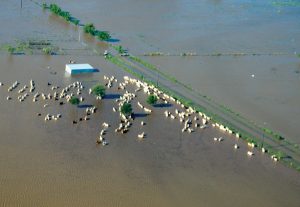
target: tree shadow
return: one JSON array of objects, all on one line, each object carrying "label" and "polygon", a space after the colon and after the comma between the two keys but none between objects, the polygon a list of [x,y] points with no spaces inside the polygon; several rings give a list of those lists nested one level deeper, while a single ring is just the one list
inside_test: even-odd
[{"label": "tree shadow", "polygon": [[146,117],[149,115],[145,113],[133,113],[132,116],[135,120],[135,118],[141,118]]},{"label": "tree shadow", "polygon": [[120,98],[121,95],[119,94],[107,94],[102,98],[105,99],[116,99]]},{"label": "tree shadow", "polygon": [[168,104],[162,103],[158,103],[160,104],[155,104],[152,106],[162,108],[168,107],[172,107],[173,105],[169,103]]},{"label": "tree shadow", "polygon": [[120,40],[115,38],[110,38],[112,39],[107,40],[107,42],[113,43],[120,42]]},{"label": "tree shadow", "polygon": [[79,105],[76,107],[81,108],[88,108],[94,106],[90,104],[81,104],[83,105]]}]

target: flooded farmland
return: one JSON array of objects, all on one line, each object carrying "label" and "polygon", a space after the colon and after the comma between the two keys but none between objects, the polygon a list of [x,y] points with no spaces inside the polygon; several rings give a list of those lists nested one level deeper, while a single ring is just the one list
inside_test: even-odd
[{"label": "flooded farmland", "polygon": [[[182,127],[178,120],[172,120],[163,116],[165,110],[174,111],[177,106],[163,107],[152,107],[154,113],[144,117],[134,101],[133,111],[139,114],[128,133],[120,134],[113,132],[119,121],[119,116],[112,111],[112,106],[117,106],[114,98],[97,101],[88,94],[88,89],[100,81],[104,85],[103,75],[114,76],[121,82],[126,73],[99,56],[107,48],[106,44],[94,45],[94,40],[80,33],[76,28],[65,23],[61,19],[44,12],[31,1],[23,1],[23,10],[19,9],[19,1],[0,2],[0,18],[6,20],[0,22],[0,27],[9,29],[0,31],[0,43],[12,43],[16,40],[47,40],[60,48],[58,55],[9,55],[2,51],[0,55],[0,80],[4,85],[0,87],[0,206],[9,206],[194,206],[300,206],[300,173],[272,161],[269,157],[254,149],[254,157],[247,156],[248,147],[245,142],[211,127],[189,134],[180,132]],[[251,4],[247,1],[203,1],[166,1],[158,3],[126,1],[103,2],[90,0],[85,2],[77,1],[55,1],[84,22],[92,22],[99,27],[111,31],[114,37],[137,54],[159,50],[170,52],[194,51],[205,54],[216,52],[233,52],[237,51],[263,53],[283,52],[288,54],[281,56],[210,57],[147,57],[146,60],[158,66],[165,72],[172,75],[215,100],[260,123],[266,122],[267,126],[288,136],[298,143],[299,133],[297,129],[299,94],[298,58],[292,55],[299,45],[296,35],[300,28],[296,20],[297,8],[287,9],[274,7],[268,2]],[[67,103],[61,106],[53,100],[48,102],[40,100],[34,104],[31,93],[24,102],[19,102],[17,90],[9,93],[6,89],[15,81],[20,82],[20,88],[31,80],[35,81],[36,91],[48,93],[53,92],[50,87],[56,85],[61,88],[79,80],[85,87],[81,95],[86,99],[85,104],[95,105],[99,110],[89,120],[72,124],[81,117],[85,109]],[[234,31],[242,24],[251,20],[258,22],[262,17],[265,22],[282,14],[281,21],[289,21],[288,30],[281,30],[270,39],[265,36],[261,39],[251,35],[255,27],[244,25],[236,36],[223,35],[223,39],[218,39],[218,33],[213,33],[217,17],[210,19],[209,11],[220,16],[219,24],[236,25],[232,28],[224,26],[220,30],[227,34]],[[71,77],[65,74],[64,68],[70,59],[90,64],[99,69],[99,73]],[[109,142],[109,146],[100,146],[95,143],[104,120],[112,125],[106,136]],[[44,122],[44,117],[46,113],[63,114],[59,121]],[[113,97],[121,93],[115,86],[106,91]],[[148,135],[144,140],[139,140],[136,135],[143,131]],[[205,41],[210,31],[218,41]],[[140,91],[137,98],[145,104],[146,96]],[[223,142],[214,142],[212,137],[224,137]],[[198,27],[201,23],[200,18],[204,21],[205,31]],[[202,42],[193,43],[199,36],[203,38]],[[6,24],[11,19],[17,27]],[[260,27],[270,32],[261,22]],[[234,144],[239,144],[239,149],[233,149]],[[247,34],[244,42],[239,38]],[[184,37],[184,29],[190,32]],[[140,125],[141,120],[145,122],[145,126]],[[277,20],[271,27],[276,28]],[[235,17],[241,17],[241,23]],[[8,95],[13,99],[7,100]]]}]

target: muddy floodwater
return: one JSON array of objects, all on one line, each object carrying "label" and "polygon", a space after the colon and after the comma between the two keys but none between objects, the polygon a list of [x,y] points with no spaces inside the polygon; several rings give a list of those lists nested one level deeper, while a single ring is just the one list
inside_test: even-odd
[{"label": "muddy floodwater", "polygon": [[[118,134],[114,132],[119,122],[119,116],[111,110],[113,106],[117,107],[115,99],[121,93],[115,86],[106,92],[112,97],[99,101],[88,95],[88,88],[99,82],[104,83],[103,75],[114,75],[120,82],[126,73],[99,56],[109,46],[81,33],[81,29],[68,24],[63,20],[42,10],[34,1],[24,1],[20,10],[20,1],[0,1],[0,44],[16,44],[16,41],[46,40],[59,49],[58,55],[8,55],[4,49],[0,54],[0,80],[4,85],[0,87],[0,206],[183,206],[281,206],[300,207],[300,173],[274,162],[269,157],[254,149],[254,157],[247,156],[248,148],[244,142],[211,127],[190,134],[181,132],[182,125],[176,120],[167,119],[162,113],[166,110],[174,111],[177,106],[163,107],[152,107],[154,113],[145,117],[134,101],[133,110],[138,114],[128,134]],[[142,58],[156,65],[164,72],[250,119],[282,133],[295,143],[299,143],[298,124],[300,120],[299,71],[300,58],[296,57],[300,44],[299,6],[277,6],[274,1],[218,0],[198,1],[194,0],[162,1],[98,1],[97,0],[54,1],[84,23],[93,22],[97,28],[110,31],[113,37],[113,42],[128,47],[130,52],[136,55],[157,51],[178,55],[182,52],[196,52],[201,56],[189,57],[171,56]],[[61,88],[80,80],[85,87],[82,96],[86,98],[85,105],[95,105],[99,110],[90,120],[71,124],[81,117],[85,109],[68,104],[60,105],[52,101],[32,102],[32,94],[23,102],[18,102],[17,91],[31,80],[35,81],[37,92],[52,93],[51,86],[57,85]],[[71,77],[65,74],[64,68],[70,59],[83,63],[89,63],[99,69],[99,73]],[[104,120],[111,124],[106,137],[109,142],[108,146],[95,145]],[[63,115],[60,120],[45,122],[44,118],[47,113]],[[257,55],[235,56],[222,56],[223,53],[248,53]],[[21,84],[11,93],[6,89],[16,81]],[[136,135],[144,131],[148,136],[143,140],[139,140]],[[138,99],[146,105],[144,93],[138,92]],[[215,143],[212,137],[222,137],[224,141]],[[234,150],[233,144],[238,144],[241,148]],[[205,56],[217,53],[221,56]],[[140,125],[141,120],[145,122],[145,126]],[[7,95],[13,99],[7,101]]]},{"label": "muddy floodwater", "polygon": [[[280,133],[298,144],[300,135],[298,128],[300,110],[298,106],[300,101],[299,88],[300,60],[298,56],[300,44],[300,24],[298,20],[300,16],[300,7],[296,1],[283,2],[267,0],[261,1],[234,0],[226,1],[218,0],[196,1],[198,0],[153,2],[145,1],[100,1],[92,0],[83,2],[76,0],[71,3],[67,1],[48,1],[57,3],[84,23],[93,22],[97,28],[110,31],[113,37],[112,43],[121,44],[135,55],[160,51],[166,54],[177,55],[183,52],[196,52],[201,57],[189,57],[184,59],[180,57],[153,57],[148,60],[158,66],[166,73],[192,86],[202,94],[211,97],[222,104],[261,125]],[[42,11],[32,2],[24,3],[24,10],[20,9],[19,2],[2,2],[0,6],[8,12],[2,12],[3,19],[14,22],[8,25],[6,20],[0,23],[6,30],[1,31],[1,40],[6,42],[15,38],[19,39],[42,38],[51,40],[55,45],[59,45],[65,54],[95,54],[95,49],[100,53],[107,47],[102,44],[95,44],[94,40],[88,36],[83,34],[75,27],[66,23],[61,19]],[[212,57],[205,55],[223,54],[225,57]],[[249,80],[252,74],[257,75],[254,81]],[[236,56],[225,54],[248,54],[245,56]],[[15,28],[16,23],[21,26]]]},{"label": "muddy floodwater", "polygon": [[[7,87],[17,79],[20,83],[20,87],[29,83],[30,78],[35,81],[37,92],[52,92],[47,82],[62,87],[79,80],[88,88],[100,80],[104,84],[103,75],[115,75],[120,80],[124,74],[114,66],[108,64],[104,59],[97,57],[72,57],[79,61],[86,61],[101,69],[99,73],[91,75],[70,77],[66,76],[63,67],[70,57],[66,56],[46,58],[42,56],[1,56],[1,80],[4,84],[0,89],[1,112],[0,167],[0,181],[1,185],[0,198],[2,206],[63,206],[67,205],[82,206],[95,206],[100,204],[107,206],[180,206],[184,205],[195,206],[242,206],[299,206],[300,178],[299,173],[274,162],[268,157],[254,150],[255,156],[249,158],[246,154],[248,149],[245,143],[227,135],[211,127],[191,134],[183,134],[178,121],[164,118],[163,114],[164,108],[154,109],[154,113],[146,117],[140,116],[135,120],[131,130],[126,134],[115,134],[114,129],[118,123],[118,116],[112,112],[112,106],[117,105],[113,99],[108,99],[98,102],[93,98],[85,103],[97,106],[99,111],[88,121],[73,125],[72,121],[79,118],[84,110],[68,104],[59,107],[54,101],[40,101],[33,103],[31,95],[23,103],[17,100],[18,91],[8,92]],[[95,142],[104,120],[112,125],[107,134],[109,145],[105,147],[96,146]],[[56,121],[45,122],[43,118],[46,113],[62,113],[62,118]],[[137,134],[144,130],[148,136],[142,141],[137,140]],[[213,137],[224,136],[224,141],[219,143],[213,142]],[[108,95],[121,93],[115,88],[107,90]],[[232,148],[235,143],[241,146],[237,151]],[[146,121],[146,126],[140,127],[139,121]],[[135,104],[134,110],[137,114],[141,112]],[[81,94],[88,99],[87,91]],[[7,95],[11,96],[12,100],[6,100]],[[50,104],[47,108],[42,107],[46,103]],[[174,111],[174,106],[167,109]],[[141,94],[140,100],[146,98]],[[36,116],[41,113],[41,117]]]},{"label": "muddy floodwater", "polygon": [[158,65],[161,70],[175,77],[182,82],[187,84],[201,94],[206,95],[219,103],[224,105],[239,113],[243,116],[258,123],[262,126],[281,132],[282,135],[295,143],[299,143],[300,135],[299,126],[300,108],[299,110],[300,96],[300,58],[295,57],[267,56],[254,57],[250,56],[242,57],[230,57],[148,57],[144,59],[155,65]]}]

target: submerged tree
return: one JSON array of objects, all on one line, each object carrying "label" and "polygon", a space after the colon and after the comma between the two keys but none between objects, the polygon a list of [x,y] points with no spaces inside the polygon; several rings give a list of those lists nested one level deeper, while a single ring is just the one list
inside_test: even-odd
[{"label": "submerged tree", "polygon": [[69,102],[74,105],[78,105],[80,102],[80,100],[76,97],[74,96],[70,98]]},{"label": "submerged tree", "polygon": [[102,31],[98,33],[98,39],[102,41],[106,41],[110,39],[111,37],[109,33],[110,32]]},{"label": "submerged tree", "polygon": [[106,90],[104,86],[99,84],[99,85],[94,86],[92,89],[92,94],[94,94],[96,96],[104,97],[105,95],[105,90]]},{"label": "submerged tree", "polygon": [[121,45],[117,45],[116,47],[115,45],[115,48],[118,52],[120,54],[127,52],[125,50]]},{"label": "submerged tree", "polygon": [[124,103],[121,107],[121,113],[125,115],[128,115],[132,113],[132,105],[129,103]]},{"label": "submerged tree", "polygon": [[89,23],[83,26],[85,27],[83,29],[85,33],[88,33],[92,35],[95,35],[96,31],[95,26],[91,23]]},{"label": "submerged tree", "polygon": [[53,53],[53,49],[50,47],[45,47],[41,50],[45,53],[43,54],[50,55]]},{"label": "submerged tree", "polygon": [[147,101],[146,99],[147,103],[151,105],[156,104],[157,100],[158,100],[157,96],[156,96],[152,94],[150,94],[147,99]]},{"label": "submerged tree", "polygon": [[50,7],[50,11],[58,15],[60,15],[61,11],[62,11],[60,7],[58,5],[54,4],[50,4],[49,9]]},{"label": "submerged tree", "polygon": [[7,50],[10,54],[13,54],[15,52],[16,48],[11,46],[9,46],[8,45]]}]

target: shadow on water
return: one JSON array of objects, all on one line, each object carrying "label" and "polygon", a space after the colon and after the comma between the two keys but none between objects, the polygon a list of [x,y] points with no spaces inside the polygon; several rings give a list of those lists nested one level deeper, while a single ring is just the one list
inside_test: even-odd
[{"label": "shadow on water", "polygon": [[155,104],[152,106],[162,108],[168,107],[172,107],[172,104],[167,103],[169,104],[162,103],[158,103],[160,104]]},{"label": "shadow on water", "polygon": [[146,117],[149,115],[145,113],[133,113],[132,117],[133,115],[133,118],[139,118]]},{"label": "shadow on water", "polygon": [[81,104],[83,105],[78,105],[78,108],[88,108],[94,106],[90,104]]},{"label": "shadow on water", "polygon": [[116,99],[120,98],[121,95],[119,94],[107,94],[102,98],[105,99]]},{"label": "shadow on water", "polygon": [[118,39],[112,38],[106,41],[112,43],[120,42],[120,40]]}]

